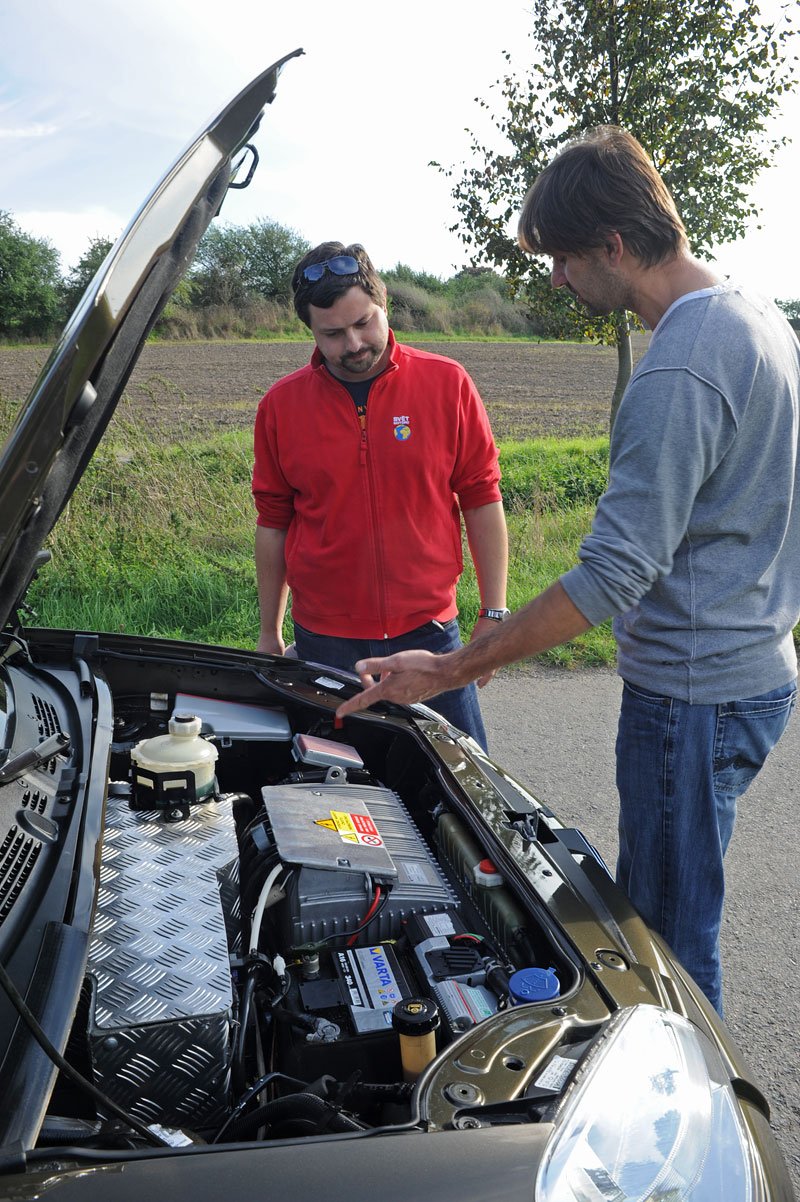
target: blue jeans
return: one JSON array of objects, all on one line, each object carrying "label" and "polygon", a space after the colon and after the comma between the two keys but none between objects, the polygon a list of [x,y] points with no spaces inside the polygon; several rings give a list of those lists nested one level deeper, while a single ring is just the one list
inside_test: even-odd
[{"label": "blue jeans", "polygon": [[660,933],[721,1015],[722,1011],[722,976],[718,949],[724,897],[723,858],[733,830],[737,798],[746,791],[786,727],[796,699],[795,681],[760,696],[716,705],[693,705],[624,683],[616,748],[618,789],[620,798],[618,881],[649,926]]},{"label": "blue jeans", "polygon": [[[390,639],[354,639],[316,634],[294,622],[295,642],[298,656],[302,659],[352,672],[357,660],[390,655],[403,650],[421,649],[436,653],[443,653],[455,650],[462,646],[456,618],[444,624],[432,621],[414,630]],[[440,713],[454,726],[472,736],[485,751],[487,743],[475,685],[471,684],[463,688],[441,693],[425,703]]]}]

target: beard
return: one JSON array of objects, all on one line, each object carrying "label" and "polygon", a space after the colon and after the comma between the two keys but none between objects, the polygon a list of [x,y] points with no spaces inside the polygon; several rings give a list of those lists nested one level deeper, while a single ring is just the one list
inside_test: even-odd
[{"label": "beard", "polygon": [[607,275],[598,275],[586,284],[589,296],[582,295],[570,285],[570,291],[591,317],[606,317],[613,313],[633,309],[634,305],[627,282],[611,278]]},{"label": "beard", "polygon": [[374,368],[384,351],[371,346],[363,348],[358,352],[348,352],[341,356],[340,363],[341,368],[353,374],[365,374]]},{"label": "beard", "polygon": [[587,312],[590,317],[605,317],[618,310],[627,307],[623,305],[613,306],[607,301],[599,302],[601,301],[591,302],[578,297],[579,301]]}]

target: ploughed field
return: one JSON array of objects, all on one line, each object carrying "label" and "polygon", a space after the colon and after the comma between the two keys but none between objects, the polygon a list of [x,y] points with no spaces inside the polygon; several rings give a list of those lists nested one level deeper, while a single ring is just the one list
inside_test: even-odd
[{"label": "ploughed field", "polygon": [[[616,376],[617,357],[615,348],[568,344],[440,342],[419,344],[423,349],[459,360],[471,374],[486,404],[497,440],[607,434],[610,401]],[[187,438],[202,438],[204,431],[250,428],[260,396],[278,378],[304,365],[310,357],[312,343],[216,342],[194,343],[161,342],[146,345],[127,386],[119,415],[124,419],[144,420],[149,427]],[[6,414],[25,398],[48,355],[43,347],[0,348],[0,402]],[[646,348],[646,334],[634,336],[634,361]]]}]

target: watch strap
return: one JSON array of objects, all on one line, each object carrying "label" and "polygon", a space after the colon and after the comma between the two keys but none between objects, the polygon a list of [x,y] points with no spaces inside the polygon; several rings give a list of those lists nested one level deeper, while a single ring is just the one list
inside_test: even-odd
[{"label": "watch strap", "polygon": [[503,608],[481,607],[478,612],[478,618],[486,618],[500,622],[504,621],[510,614],[509,608]]}]

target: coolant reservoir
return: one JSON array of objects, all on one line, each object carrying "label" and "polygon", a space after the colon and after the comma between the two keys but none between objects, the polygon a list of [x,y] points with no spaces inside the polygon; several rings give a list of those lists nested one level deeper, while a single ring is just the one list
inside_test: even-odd
[{"label": "coolant reservoir", "polygon": [[195,715],[175,712],[168,721],[168,734],[140,741],[131,751],[134,805],[145,808],[170,805],[173,800],[192,803],[206,800],[217,793],[215,766],[219,749],[200,735],[201,719]]}]

